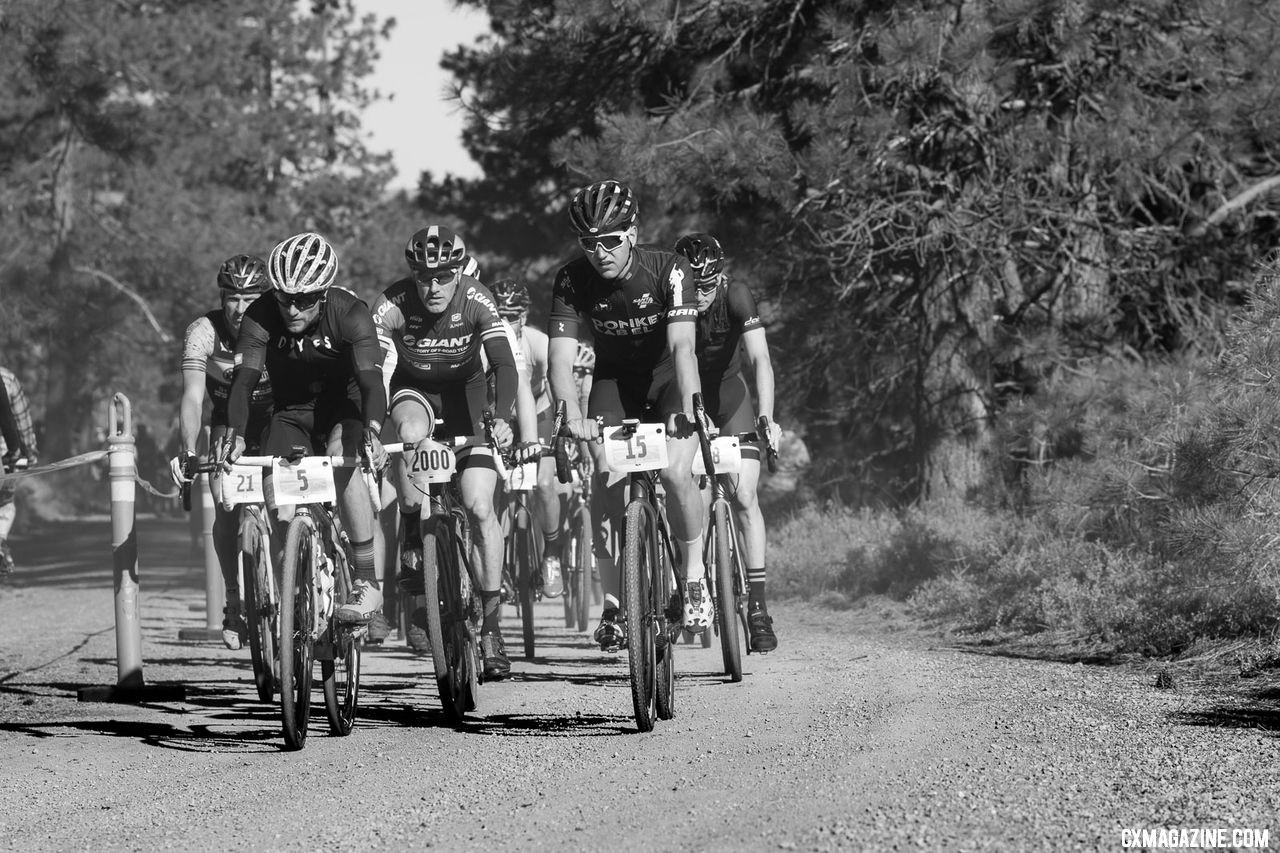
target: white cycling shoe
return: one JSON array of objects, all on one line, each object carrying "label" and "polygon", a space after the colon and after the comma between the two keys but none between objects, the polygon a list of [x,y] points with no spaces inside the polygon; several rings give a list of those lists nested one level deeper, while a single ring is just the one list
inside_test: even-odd
[{"label": "white cycling shoe", "polygon": [[356,580],[353,585],[352,593],[346,604],[337,609],[336,614],[337,619],[344,622],[356,623],[369,621],[376,612],[380,611],[383,605],[383,595],[380,589],[376,588],[366,580]]},{"label": "white cycling shoe", "polygon": [[713,613],[711,598],[705,578],[700,578],[686,582],[684,592],[683,628],[690,633],[700,633],[709,627]]}]

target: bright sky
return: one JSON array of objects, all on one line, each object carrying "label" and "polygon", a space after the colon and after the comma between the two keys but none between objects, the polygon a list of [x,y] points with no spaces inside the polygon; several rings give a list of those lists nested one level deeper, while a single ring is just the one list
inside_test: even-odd
[{"label": "bright sky", "polygon": [[421,172],[428,169],[438,176],[449,173],[465,177],[478,177],[481,171],[462,148],[461,137],[463,118],[458,103],[447,98],[450,75],[438,66],[443,54],[460,44],[473,42],[479,35],[488,31],[488,15],[472,7],[456,8],[451,0],[354,0],[358,13],[374,13],[381,19],[393,17],[398,21],[390,40],[381,43],[381,57],[368,84],[394,99],[377,103],[365,112],[363,121],[372,150],[393,152],[397,174],[393,188],[415,189]]}]

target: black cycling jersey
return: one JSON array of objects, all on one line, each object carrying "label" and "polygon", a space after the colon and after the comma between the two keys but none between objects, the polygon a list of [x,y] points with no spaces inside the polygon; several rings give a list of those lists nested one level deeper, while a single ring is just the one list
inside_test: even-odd
[{"label": "black cycling jersey", "polygon": [[236,370],[228,400],[228,425],[242,433],[247,422],[250,393],[265,366],[271,378],[274,410],[318,405],[335,409],[350,400],[360,407],[365,424],[381,423],[386,414],[386,394],[381,375],[382,354],[376,336],[373,320],[366,304],[353,293],[337,286],[327,289],[318,322],[311,329],[297,335],[290,334],[276,300],[269,295],[254,302],[244,316],[235,351]]},{"label": "black cycling jersey", "polygon": [[585,255],[565,265],[557,273],[553,292],[549,336],[577,338],[580,324],[589,323],[594,335],[596,357],[595,378],[599,379],[650,374],[668,359],[666,323],[692,321],[697,319],[694,279],[687,260],[682,256],[653,247],[640,245],[633,248],[630,265],[621,277],[611,280],[601,277]]},{"label": "black cycling jersey", "polygon": [[741,367],[740,344],[743,334],[751,329],[763,327],[753,296],[744,284],[726,279],[707,311],[699,315],[696,351],[700,375],[704,380],[703,384],[718,384],[721,379],[739,371]]}]

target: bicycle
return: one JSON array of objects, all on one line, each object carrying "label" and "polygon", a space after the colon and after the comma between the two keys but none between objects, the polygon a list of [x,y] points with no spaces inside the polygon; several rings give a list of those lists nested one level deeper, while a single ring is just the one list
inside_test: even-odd
[{"label": "bicycle", "polygon": [[590,509],[592,470],[590,456],[584,449],[571,458],[568,451],[574,439],[564,430],[567,407],[562,400],[558,406],[551,434],[558,481],[572,486],[564,512],[568,537],[564,550],[564,611],[566,628],[584,632],[589,629],[590,609],[595,568],[592,547],[593,532]]},{"label": "bicycle", "polygon": [[[337,514],[333,469],[366,465],[360,457],[306,455],[308,449],[297,446],[289,456],[243,456],[236,460],[235,467],[271,467],[276,503],[296,506],[286,534],[278,588],[277,631],[282,728],[286,747],[297,750],[304,749],[309,726],[315,662],[320,662],[322,689],[331,734],[347,737],[354,727],[358,704],[361,656],[360,639],[367,631],[366,624],[341,622],[334,617],[338,608],[345,604],[354,584],[348,557],[349,540]],[[402,445],[385,445],[388,453],[399,452]]]},{"label": "bicycle", "polygon": [[479,599],[474,590],[469,527],[457,490],[455,450],[465,447],[493,446],[490,413],[485,414],[485,436],[456,437],[449,439],[425,439],[407,450],[410,480],[428,501],[429,511],[421,513],[423,587],[428,637],[437,685],[446,718],[455,723],[476,708],[483,669],[479,638],[482,615]]},{"label": "bicycle", "polygon": [[[237,534],[238,558],[242,583],[242,600],[245,612],[255,685],[260,702],[269,703],[273,701],[277,684],[275,675],[278,652],[276,639],[279,593],[271,564],[270,523],[264,510],[265,500],[262,489],[261,467],[234,465],[231,471],[219,474],[221,466],[214,461],[191,466],[185,473],[190,478],[200,474],[216,475],[215,499],[228,509],[238,507]],[[180,489],[183,510],[189,512],[191,508],[191,482],[184,482]]]},{"label": "bicycle", "polygon": [[541,597],[542,540],[531,510],[529,494],[537,486],[537,460],[510,468],[506,475],[507,506],[503,516],[504,542],[503,571],[504,583],[509,583],[515,592],[515,603],[521,619],[525,659],[535,658],[534,605]]},{"label": "bicycle", "polygon": [[[675,554],[664,503],[660,496],[658,472],[667,467],[665,426],[626,418],[620,427],[602,429],[603,455],[609,470],[629,475],[623,534],[623,617],[625,622],[634,715],[640,732],[652,731],[655,719],[670,719],[674,716],[675,640],[681,628],[681,618],[674,611]],[[705,466],[714,472],[701,395],[694,396],[695,419]]]},{"label": "bicycle", "polygon": [[[705,535],[704,558],[708,568],[706,576],[715,610],[715,628],[720,640],[724,669],[731,682],[740,682],[742,678],[741,652],[744,643],[750,655],[748,616],[748,590],[744,558],[745,548],[730,501],[732,485],[731,476],[741,471],[741,442],[764,441],[769,471],[775,471],[777,453],[770,440],[768,420],[762,416],[758,419],[756,432],[714,436],[711,450],[714,472],[709,478],[712,486],[711,521]],[[700,456],[695,461],[693,472],[695,476],[708,477]],[[703,632],[709,639],[710,632]]]}]

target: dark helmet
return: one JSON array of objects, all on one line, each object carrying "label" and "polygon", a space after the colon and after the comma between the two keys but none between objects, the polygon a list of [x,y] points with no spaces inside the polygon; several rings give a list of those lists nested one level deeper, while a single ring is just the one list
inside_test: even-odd
[{"label": "dark helmet", "polygon": [[244,254],[239,254],[225,260],[217,273],[217,282],[219,289],[225,292],[259,294],[271,289],[272,285],[268,275],[267,265],[260,257]]},{"label": "dark helmet", "polygon": [[591,185],[578,191],[570,203],[569,212],[572,227],[580,236],[623,231],[636,224],[638,216],[638,201],[630,188],[616,181],[606,180]]},{"label": "dark helmet", "polygon": [[429,226],[418,231],[410,238],[405,249],[405,256],[411,271],[455,269],[462,266],[467,253],[465,244],[461,236],[447,228],[439,226]]},{"label": "dark helmet", "polygon": [[698,232],[682,236],[675,244],[674,251],[687,259],[699,283],[708,283],[717,277],[724,269],[724,251],[715,237],[705,233]]},{"label": "dark helmet", "polygon": [[504,278],[495,283],[492,287],[492,291],[497,303],[499,313],[515,313],[527,311],[531,304],[531,300],[528,289],[523,283],[511,278]]}]

